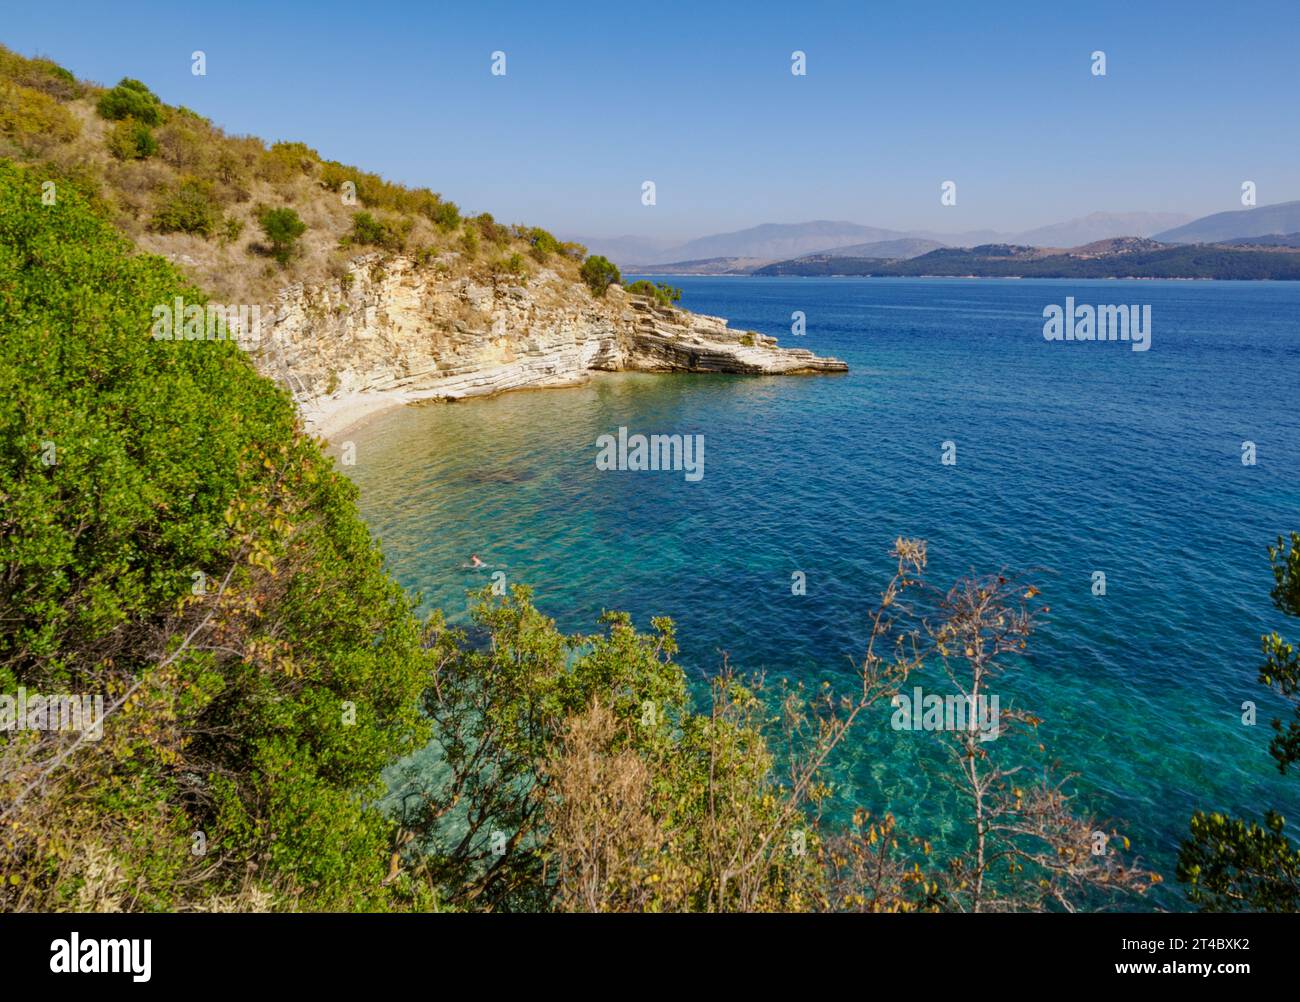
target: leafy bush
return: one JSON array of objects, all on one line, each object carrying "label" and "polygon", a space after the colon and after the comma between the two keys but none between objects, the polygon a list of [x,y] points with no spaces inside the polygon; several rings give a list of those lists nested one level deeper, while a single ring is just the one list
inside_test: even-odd
[{"label": "leafy bush", "polygon": [[272,256],[282,265],[286,265],[297,249],[297,241],[305,231],[306,227],[295,210],[289,207],[283,207],[277,209],[263,208],[258,211],[257,216],[259,224],[270,243]]},{"label": "leafy bush", "polygon": [[252,180],[252,167],[261,151],[250,147],[251,143],[225,140],[217,151],[211,170],[214,178],[232,192],[238,201],[245,201],[249,196],[247,189]]},{"label": "leafy bush", "polygon": [[38,90],[13,84],[0,82],[0,131],[25,147],[38,150],[56,142],[68,142],[80,134],[80,124],[74,116],[54,98]]},{"label": "leafy bush", "polygon": [[244,228],[244,221],[232,216],[226,218],[222,224],[220,234],[220,239],[223,244],[231,244],[238,240],[242,233]]},{"label": "leafy bush", "polygon": [[355,185],[359,174],[357,170],[334,161],[323,161],[319,179],[323,187],[332,192],[340,192],[345,182],[350,181]]},{"label": "leafy bush", "polygon": [[157,140],[160,157],[163,161],[180,170],[191,173],[201,172],[207,176],[214,176],[216,157],[214,134],[202,121],[192,116],[178,115],[173,116],[158,130]]},{"label": "leafy bush", "polygon": [[149,126],[156,126],[160,124],[164,114],[162,102],[142,82],[125,77],[117,86],[106,92],[99,99],[97,109],[100,116],[109,120],[119,120],[127,118],[133,118]]},{"label": "leafy bush", "polygon": [[545,262],[551,255],[560,252],[561,243],[550,233],[542,228],[534,227],[528,229],[524,237],[530,245],[532,256],[540,262]]},{"label": "leafy bush", "polygon": [[221,211],[210,182],[197,178],[189,177],[182,180],[176,188],[161,199],[156,208],[153,218],[154,228],[161,232],[183,232],[208,237],[212,235],[220,219]]},{"label": "leafy bush", "polygon": [[127,118],[117,122],[109,133],[107,143],[110,152],[119,160],[147,159],[158,152],[158,144],[148,126],[134,119]]},{"label": "leafy bush", "polygon": [[320,164],[320,155],[302,142],[276,142],[263,154],[257,167],[258,176],[273,183],[282,183],[299,176],[310,176]]},{"label": "leafy bush", "polygon": [[527,274],[528,268],[523,256],[518,253],[513,253],[509,257],[500,259],[493,266],[493,270],[498,274],[521,276]]},{"label": "leafy bush", "polygon": [[580,275],[593,294],[599,297],[604,295],[609,286],[621,282],[621,275],[618,268],[604,256],[593,255],[583,262],[580,271]]},{"label": "leafy bush", "polygon": [[625,291],[630,294],[649,297],[662,306],[668,306],[679,301],[681,296],[681,289],[669,286],[664,283],[655,283],[642,279],[631,283],[624,286]]},{"label": "leafy bush", "polygon": [[378,218],[365,211],[354,213],[352,229],[344,238],[344,246],[363,245],[375,246],[394,252],[401,251],[412,226],[412,221],[407,219],[386,219]]},{"label": "leafy bush", "polygon": [[440,200],[428,213],[429,220],[443,232],[452,232],[460,225],[461,217],[457,206],[454,202]]},{"label": "leafy bush", "polygon": [[510,236],[509,228],[501,224],[496,223],[491,213],[483,213],[473,219],[474,223],[483,239],[488,242],[502,247],[509,242]]}]

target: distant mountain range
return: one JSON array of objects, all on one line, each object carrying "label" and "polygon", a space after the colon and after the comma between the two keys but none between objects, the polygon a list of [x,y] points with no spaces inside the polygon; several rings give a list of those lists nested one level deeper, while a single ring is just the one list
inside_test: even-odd
[{"label": "distant mountain range", "polygon": [[1017,234],[987,230],[945,234],[926,231],[901,231],[840,221],[818,220],[791,224],[766,223],[743,230],[707,236],[681,243],[627,236],[611,238],[573,236],[593,253],[605,255],[623,268],[634,272],[650,266],[697,264],[703,261],[753,259],[769,263],[813,254],[834,254],[870,257],[904,258],[945,246],[969,247],[993,243],[1023,244],[1037,246],[1071,247],[1110,237],[1127,236],[1145,237],[1188,221],[1190,216],[1164,213],[1096,213]]},{"label": "distant mountain range", "polygon": [[[771,224],[660,248],[661,260],[620,264],[630,273],[741,275],[922,275],[931,276],[1281,279],[1300,280],[1300,200],[1274,205],[1214,214],[1165,229],[1160,228],[1185,217],[1161,213],[1095,214],[1014,235],[970,243],[973,234],[908,234],[850,223],[823,221],[799,224]],[[825,245],[814,251],[804,249],[819,242]],[[788,257],[773,256],[792,249]]]},{"label": "distant mountain range", "polygon": [[1156,239],[1168,243],[1216,243],[1240,238],[1290,234],[1300,231],[1300,200],[1213,214],[1156,234]]},{"label": "distant mountain range", "polygon": [[941,248],[907,259],[856,258],[827,255],[812,255],[768,265],[751,273],[760,276],[883,276],[1047,278],[1152,278],[1300,280],[1300,248],[1292,245],[1194,244],[1170,244],[1146,238],[1128,237],[1100,241],[1067,250],[1003,244],[982,245],[972,248]]}]

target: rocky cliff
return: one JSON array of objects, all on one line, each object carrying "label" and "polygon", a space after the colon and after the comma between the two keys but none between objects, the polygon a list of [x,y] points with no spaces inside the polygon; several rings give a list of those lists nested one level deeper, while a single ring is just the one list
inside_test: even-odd
[{"label": "rocky cliff", "polygon": [[603,298],[593,298],[585,288],[544,268],[523,281],[506,275],[489,285],[458,274],[450,257],[419,266],[407,258],[385,259],[373,255],[354,259],[338,279],[325,285],[294,285],[282,291],[269,322],[264,318],[256,356],[262,369],[290,388],[312,430],[328,437],[367,412],[388,405],[429,398],[459,398],[521,388],[563,385],[584,380],[590,371],[729,372],[751,374],[845,372],[848,365],[836,359],[817,357],[807,350],[778,348],[774,337],[729,329],[725,320],[661,305],[612,285]]}]

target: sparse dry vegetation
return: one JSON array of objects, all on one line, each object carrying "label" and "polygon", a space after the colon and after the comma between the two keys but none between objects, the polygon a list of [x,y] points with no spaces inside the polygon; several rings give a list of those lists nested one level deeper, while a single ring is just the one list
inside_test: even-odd
[{"label": "sparse dry vegetation", "polygon": [[[168,258],[216,298],[228,302],[269,303],[288,282],[327,282],[354,256],[379,250],[489,281],[501,276],[516,281],[528,277],[527,258],[576,282],[585,250],[536,227],[498,223],[489,212],[466,217],[455,203],[426,188],[409,188],[353,166],[329,160],[299,140],[267,143],[255,137],[232,135],[190,108],[166,106],[143,82],[127,79],[109,87],[81,81],[48,59],[26,58],[0,46],[0,155],[36,167],[57,184],[73,184],[142,250]],[[266,205],[292,209],[305,227],[287,258],[281,246],[270,248],[284,266],[267,269],[267,242],[257,214]]]}]

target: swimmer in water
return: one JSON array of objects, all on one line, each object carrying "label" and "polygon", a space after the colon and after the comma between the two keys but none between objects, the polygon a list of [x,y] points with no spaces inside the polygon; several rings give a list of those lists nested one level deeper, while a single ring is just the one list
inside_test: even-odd
[{"label": "swimmer in water", "polygon": [[474,568],[478,568],[484,566],[483,562],[476,554],[471,556],[471,566]]}]

